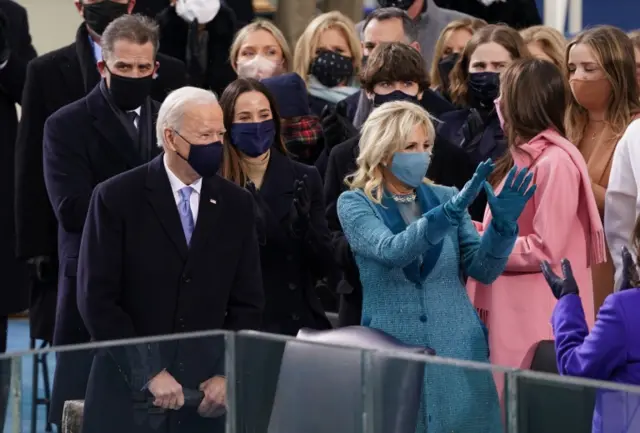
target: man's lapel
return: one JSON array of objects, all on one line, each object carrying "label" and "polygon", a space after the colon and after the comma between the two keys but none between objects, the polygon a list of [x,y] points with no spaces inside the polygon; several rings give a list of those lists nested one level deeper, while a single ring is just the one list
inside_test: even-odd
[{"label": "man's lapel", "polygon": [[[164,165],[163,160],[163,153],[152,160],[148,166],[147,185],[147,195],[148,199],[167,235],[171,239],[182,259],[186,261],[188,256],[189,251],[176,203]],[[197,223],[200,224],[200,216]],[[193,243],[195,236],[191,238]]]}]

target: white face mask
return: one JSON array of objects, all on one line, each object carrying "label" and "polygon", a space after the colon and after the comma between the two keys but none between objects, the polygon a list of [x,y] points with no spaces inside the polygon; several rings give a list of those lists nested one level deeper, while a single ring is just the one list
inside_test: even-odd
[{"label": "white face mask", "polygon": [[217,15],[220,9],[220,0],[177,0],[176,5],[175,3],[176,12],[182,19],[188,22],[192,22],[196,19],[199,24],[205,24],[211,22]]},{"label": "white face mask", "polygon": [[244,78],[253,78],[258,80],[271,77],[277,74],[280,65],[279,64],[260,55],[256,55],[251,59],[240,63],[239,61],[237,66],[238,72],[238,76]]}]

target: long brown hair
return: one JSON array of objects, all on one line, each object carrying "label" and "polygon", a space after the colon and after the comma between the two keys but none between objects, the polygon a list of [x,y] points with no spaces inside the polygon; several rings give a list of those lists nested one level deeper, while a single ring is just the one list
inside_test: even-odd
[{"label": "long brown hair", "polygon": [[252,78],[239,78],[227,86],[220,99],[220,103],[223,113],[224,125],[227,132],[224,137],[223,142],[223,154],[222,177],[241,186],[246,187],[247,177],[242,167],[241,160],[242,158],[237,149],[232,143],[230,133],[235,115],[235,110],[236,102],[240,95],[249,92],[256,91],[261,93],[266,97],[269,102],[270,108],[275,126],[275,138],[272,147],[283,154],[288,155],[281,136],[281,120],[275,100],[267,88],[259,81]]},{"label": "long brown hair", "polygon": [[[500,107],[505,124],[504,129],[508,142],[509,148],[517,151],[518,146],[527,142],[545,130],[552,129],[564,136],[565,132],[563,121],[568,99],[569,89],[561,71],[552,63],[537,59],[521,59],[510,64],[501,74],[500,99]],[[499,160],[494,171],[491,176],[490,181],[495,186],[504,178],[514,163],[511,151],[507,151],[503,157]]]},{"label": "long brown hair", "polygon": [[[612,92],[605,116],[605,122],[619,138],[624,132],[634,116],[640,113],[640,97],[635,70],[635,56],[633,43],[623,31],[613,26],[599,26],[582,31],[568,45],[565,54],[565,63],[569,64],[569,53],[576,44],[583,44],[589,47],[608,80],[611,84]],[[588,121],[588,112],[571,96],[565,119],[565,123],[569,140],[577,145],[582,140]]]},{"label": "long brown hair", "polygon": [[467,44],[460,58],[454,67],[450,75],[451,82],[450,87],[452,102],[458,105],[465,106],[469,105],[468,95],[467,81],[469,74],[469,65],[471,56],[479,46],[487,43],[494,42],[505,48],[510,53],[512,60],[530,56],[529,52],[520,34],[515,30],[505,25],[488,25],[477,30]]},{"label": "long brown hair", "polygon": [[448,90],[446,89],[441,89],[444,82],[443,77],[441,77],[440,70],[438,66],[439,62],[449,53],[445,53],[445,42],[453,32],[460,30],[466,30],[471,36],[479,29],[487,25],[487,22],[481,19],[473,18],[464,18],[450,22],[441,32],[435,46],[434,53],[434,57],[431,64],[430,76],[431,88],[435,90]]}]

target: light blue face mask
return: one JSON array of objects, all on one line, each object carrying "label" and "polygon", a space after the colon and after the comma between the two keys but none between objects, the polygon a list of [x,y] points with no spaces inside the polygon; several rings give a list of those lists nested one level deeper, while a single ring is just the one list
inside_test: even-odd
[{"label": "light blue face mask", "polygon": [[416,188],[422,183],[426,175],[430,162],[431,154],[428,152],[398,152],[393,155],[390,170],[396,178],[408,186]]}]

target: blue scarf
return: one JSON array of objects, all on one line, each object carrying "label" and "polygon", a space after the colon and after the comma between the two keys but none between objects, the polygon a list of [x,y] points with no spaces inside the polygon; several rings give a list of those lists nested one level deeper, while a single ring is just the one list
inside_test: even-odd
[{"label": "blue scarf", "polygon": [[[403,269],[407,279],[416,284],[421,284],[431,272],[440,256],[443,245],[443,240],[436,244],[422,255],[422,263],[419,257]],[[390,195],[385,193],[380,204],[375,205],[385,224],[395,235],[405,230],[407,226],[398,208],[396,203]],[[440,201],[434,192],[427,185],[423,184],[416,189],[417,200],[423,214],[440,205]]]},{"label": "blue scarf", "polygon": [[322,84],[311,74],[308,81],[308,93],[313,96],[328,102],[332,104],[336,104],[360,90],[358,87],[353,87],[352,85],[342,86],[338,86],[331,88],[327,87]]}]

